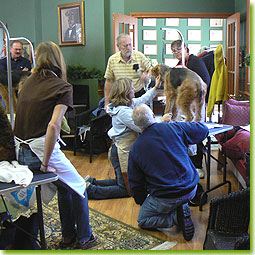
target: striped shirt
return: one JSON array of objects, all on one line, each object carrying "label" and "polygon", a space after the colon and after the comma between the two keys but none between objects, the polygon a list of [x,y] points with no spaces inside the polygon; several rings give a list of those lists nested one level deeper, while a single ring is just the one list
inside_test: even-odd
[{"label": "striped shirt", "polygon": [[[118,52],[113,55],[109,58],[106,70],[105,75],[104,77],[113,81],[117,80],[121,78],[129,78],[133,81],[133,85],[136,91],[137,92],[141,90],[144,86],[145,85],[140,79],[141,76],[144,71],[148,71],[151,67],[150,61],[146,58],[144,54],[138,51],[134,50],[133,49],[131,57],[128,62],[125,62],[121,56],[121,52]],[[139,68],[137,70],[134,69],[134,65]]]}]

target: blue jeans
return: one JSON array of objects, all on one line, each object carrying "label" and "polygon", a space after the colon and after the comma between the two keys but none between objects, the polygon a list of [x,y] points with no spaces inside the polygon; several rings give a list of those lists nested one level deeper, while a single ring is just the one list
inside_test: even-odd
[{"label": "blue jeans", "polygon": [[120,165],[117,150],[117,148],[114,144],[112,147],[110,159],[114,169],[116,179],[97,180],[93,178],[90,185],[89,185],[87,189],[88,197],[90,199],[103,199],[118,198],[129,197],[124,181]]},{"label": "blue jeans", "polygon": [[[57,186],[58,192],[58,202],[60,218],[62,230],[62,237],[67,238],[73,237],[77,233],[77,241],[85,241],[89,239],[92,233],[92,231],[89,222],[89,213],[88,202],[86,190],[84,194],[85,198],[83,198],[79,195],[73,191],[65,184],[59,180],[53,183]],[[36,170],[40,169],[41,162],[37,156],[30,150],[20,147],[18,160],[21,165],[28,165],[31,170],[35,169]]]},{"label": "blue jeans", "polygon": [[154,197],[150,195],[146,198],[141,207],[139,212],[138,219],[138,225],[142,228],[147,229],[166,228],[170,228],[174,226],[177,222],[177,215],[176,210],[179,205],[184,204],[184,207],[189,207],[187,202],[195,196],[196,192],[196,187],[194,190],[186,195],[176,199],[160,198]]}]

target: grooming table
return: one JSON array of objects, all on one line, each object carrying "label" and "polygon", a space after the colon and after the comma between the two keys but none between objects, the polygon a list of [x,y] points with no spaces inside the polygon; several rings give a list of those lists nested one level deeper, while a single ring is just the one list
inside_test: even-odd
[{"label": "grooming table", "polygon": [[[41,194],[41,185],[44,184],[53,182],[58,180],[58,176],[54,173],[44,173],[40,171],[33,171],[34,176],[33,177],[32,182],[26,187],[12,183],[6,183],[0,182],[0,194],[2,198],[5,208],[6,208],[7,216],[9,215],[8,209],[4,200],[3,194],[15,191],[21,189],[33,186],[36,186],[36,197],[37,203],[38,217],[39,223],[40,239],[41,249],[46,249],[46,244],[44,228],[43,219],[42,205]],[[8,218],[11,219],[11,217]]]},{"label": "grooming table", "polygon": [[[229,125],[218,124],[216,123],[207,122],[203,123],[209,128],[209,133],[205,147],[205,150],[207,154],[206,161],[207,180],[207,184],[205,192],[203,192],[201,196],[199,210],[202,211],[202,199],[204,195],[226,184],[230,185],[229,186],[229,194],[231,191],[231,182],[226,179],[227,162],[225,153],[224,155],[223,153],[223,162],[219,162],[212,154],[211,156],[211,143],[212,145],[211,137],[218,134],[224,133],[224,139],[226,139],[227,130],[228,131],[233,129],[233,126]],[[211,164],[211,163],[211,158],[212,158],[218,162],[223,165],[223,181],[215,186],[211,188],[210,185]]]}]

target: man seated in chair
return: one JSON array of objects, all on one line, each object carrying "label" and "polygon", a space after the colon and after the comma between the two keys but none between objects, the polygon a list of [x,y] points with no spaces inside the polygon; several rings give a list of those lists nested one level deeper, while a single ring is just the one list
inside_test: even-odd
[{"label": "man seated in chair", "polygon": [[188,203],[195,195],[199,179],[199,175],[188,154],[188,146],[200,142],[206,138],[209,132],[207,127],[201,123],[197,122],[168,122],[156,123],[155,116],[150,108],[144,104],[136,105],[133,111],[132,117],[134,124],[141,128],[142,132],[131,147],[128,164],[128,180],[130,191],[136,203],[142,205],[138,217],[138,225],[142,228],[146,229],[169,228],[177,224],[181,228],[184,237],[187,241],[191,240],[194,234],[194,228]]}]

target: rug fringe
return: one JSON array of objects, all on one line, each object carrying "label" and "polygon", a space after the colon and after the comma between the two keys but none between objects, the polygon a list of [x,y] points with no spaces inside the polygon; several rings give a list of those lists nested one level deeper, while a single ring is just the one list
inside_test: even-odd
[{"label": "rug fringe", "polygon": [[174,247],[177,243],[177,241],[173,240],[175,241],[169,242],[167,241],[149,250],[169,250]]}]

